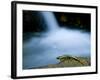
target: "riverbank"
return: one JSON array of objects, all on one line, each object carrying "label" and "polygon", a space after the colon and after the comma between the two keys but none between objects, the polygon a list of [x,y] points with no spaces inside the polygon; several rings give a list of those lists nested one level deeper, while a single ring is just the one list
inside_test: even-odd
[{"label": "riverbank", "polygon": [[[90,61],[92,61],[90,60],[90,57],[76,57],[77,60],[74,60],[74,59],[65,60],[64,62],[59,62],[55,64],[49,64],[45,66],[37,67],[37,68],[31,68],[31,69],[41,69],[41,68],[62,68],[62,67],[85,67],[85,66],[90,66],[91,65],[91,62]],[[79,61],[78,61],[79,60]],[[80,62],[79,62],[80,61]]]}]

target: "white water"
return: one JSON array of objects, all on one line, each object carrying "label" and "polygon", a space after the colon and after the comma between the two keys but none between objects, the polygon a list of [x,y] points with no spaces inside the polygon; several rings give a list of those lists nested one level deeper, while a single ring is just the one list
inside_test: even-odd
[{"label": "white water", "polygon": [[53,13],[51,12],[41,12],[42,15],[48,28],[49,33],[50,31],[54,31],[60,27],[57,26],[59,26],[55,17]]},{"label": "white water", "polygon": [[74,56],[89,56],[90,54],[90,34],[85,32],[82,32],[78,30],[64,29],[66,28],[60,28],[55,17],[54,16],[52,12],[42,12],[42,16],[44,17],[46,24],[47,22],[48,32],[42,34],[40,35],[45,35],[46,33],[46,36],[39,37],[35,37],[31,38],[31,40],[23,45],[23,51],[24,55],[23,59],[24,65],[23,63],[24,69],[35,67],[38,67],[50,64],[51,64],[55,63],[54,64],[58,62],[56,58],[56,57],[66,54]]}]

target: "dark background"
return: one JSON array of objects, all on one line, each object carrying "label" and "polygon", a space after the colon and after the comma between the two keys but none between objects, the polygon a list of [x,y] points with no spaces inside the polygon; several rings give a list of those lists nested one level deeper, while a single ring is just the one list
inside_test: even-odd
[{"label": "dark background", "polygon": [[[92,15],[88,14],[83,13],[85,14],[81,13],[72,13],[58,12],[53,12],[56,17],[57,20],[61,28],[62,27],[73,29],[78,29],[83,30],[89,32],[90,32],[91,28],[90,30],[91,26],[91,21],[90,23],[91,17],[90,16]],[[44,20],[43,19],[43,18],[40,13],[40,11],[32,11],[24,10],[23,13],[23,30],[24,34],[26,32],[39,32],[46,31],[47,28]]]}]

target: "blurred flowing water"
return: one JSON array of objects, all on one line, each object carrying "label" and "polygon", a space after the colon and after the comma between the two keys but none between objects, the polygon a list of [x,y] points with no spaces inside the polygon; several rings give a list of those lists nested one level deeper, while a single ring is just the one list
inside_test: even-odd
[{"label": "blurred flowing water", "polygon": [[24,41],[23,48],[23,69],[26,69],[39,67],[44,66],[50,64],[55,64],[59,62],[57,60],[56,57],[67,54],[65,55],[80,56],[90,56],[90,33],[86,32],[82,32],[81,30],[73,30],[65,28],[63,28],[59,27],[59,26],[55,17],[53,13],[51,12],[41,12],[41,17],[42,15],[44,19],[48,28],[48,31],[43,33],[42,34],[41,32],[39,37],[33,36],[32,37],[29,41],[25,42]]}]

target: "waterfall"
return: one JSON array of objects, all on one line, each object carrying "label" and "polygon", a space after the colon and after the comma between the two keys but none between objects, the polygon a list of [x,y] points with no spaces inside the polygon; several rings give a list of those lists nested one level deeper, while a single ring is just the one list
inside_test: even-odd
[{"label": "waterfall", "polygon": [[42,15],[47,26],[48,30],[48,31],[52,31],[55,30],[59,28],[58,26],[59,26],[57,21],[56,18],[52,12],[41,12]]},{"label": "waterfall", "polygon": [[40,33],[41,35],[45,35],[45,34],[48,36],[39,36],[41,37],[34,36],[26,43],[23,44],[23,69],[37,68],[43,66],[50,64],[54,64],[58,63],[57,59],[55,59],[59,56],[63,55],[67,54],[65,55],[80,56],[90,56],[91,51],[90,48],[91,48],[90,33],[82,32],[79,30],[67,29],[67,27],[63,28],[59,26],[55,16],[52,12],[40,12],[41,17],[42,16],[44,23],[48,29],[48,31],[41,34],[41,31]]}]

